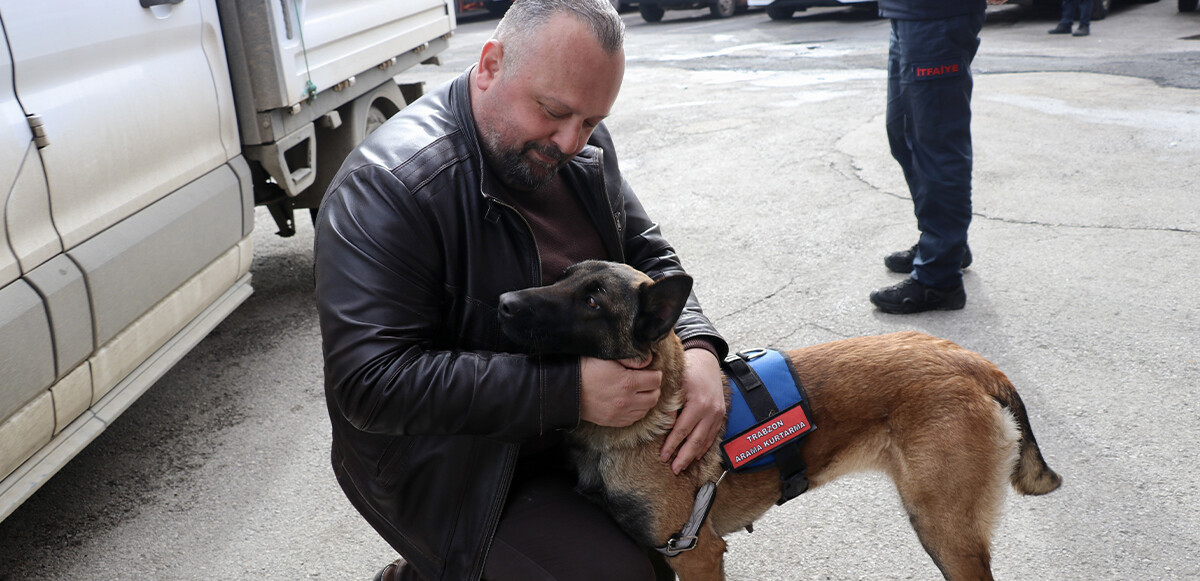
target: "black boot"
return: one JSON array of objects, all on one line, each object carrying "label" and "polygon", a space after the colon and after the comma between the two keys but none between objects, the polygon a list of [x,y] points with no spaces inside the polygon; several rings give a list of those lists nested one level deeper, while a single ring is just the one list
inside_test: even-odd
[{"label": "black boot", "polygon": [[1048,34],[1070,34],[1072,26],[1070,23],[1060,23],[1055,28],[1050,30]]},{"label": "black boot", "polygon": [[1081,24],[1078,28],[1072,35],[1077,37],[1086,36],[1090,35],[1090,29],[1089,25],[1085,24]]},{"label": "black boot", "polygon": [[870,301],[882,312],[894,314],[908,314],[934,310],[956,310],[964,308],[966,295],[962,285],[948,289],[939,289],[927,286],[910,278],[895,285],[873,291],[870,295]]},{"label": "black boot", "polygon": [[[910,273],[913,269],[913,263],[917,249],[917,244],[910,248],[887,255],[884,260],[884,264],[890,271],[898,273]],[[961,265],[962,270],[967,268],[973,263],[973,257],[968,245],[965,250]]]}]

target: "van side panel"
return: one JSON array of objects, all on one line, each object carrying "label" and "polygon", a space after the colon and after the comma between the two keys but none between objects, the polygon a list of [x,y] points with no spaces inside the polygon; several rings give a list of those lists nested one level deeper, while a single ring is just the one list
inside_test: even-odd
[{"label": "van side panel", "polygon": [[[9,246],[5,216],[5,209],[9,195],[21,166],[25,151],[31,142],[32,136],[27,120],[15,96],[12,80],[12,62],[6,50],[0,50],[0,289],[20,276],[20,269],[15,255]],[[2,24],[0,22],[0,41],[4,40]]]},{"label": "van side panel", "polygon": [[0,418],[6,418],[23,407],[53,382],[55,375],[55,369],[49,323],[41,298],[33,288],[24,281],[17,281],[0,290],[0,346],[0,368],[4,373],[0,395]]},{"label": "van side panel", "polygon": [[83,271],[89,288],[95,328],[95,345],[103,345],[193,275],[237,243],[242,237],[243,207],[240,184],[231,168],[224,165],[68,252]]},{"label": "van side panel", "polygon": [[27,275],[26,280],[34,287],[44,300],[48,314],[53,338],[57,373],[55,379],[60,379],[91,354],[94,348],[92,322],[87,291],[82,272],[66,255],[59,255]]},{"label": "van side panel", "polygon": [[198,1],[145,9],[137,2],[80,2],[64,8],[23,0],[0,0],[15,72],[16,89],[25,113],[39,115],[50,144],[41,151],[49,185],[53,218],[65,248],[70,249],[229,160],[222,139],[221,111],[210,65],[201,44],[205,30]]},{"label": "van side panel", "polygon": [[29,272],[62,251],[62,245],[52,219],[44,169],[37,149],[30,143],[5,207],[4,215],[11,248],[17,258],[23,272]]}]

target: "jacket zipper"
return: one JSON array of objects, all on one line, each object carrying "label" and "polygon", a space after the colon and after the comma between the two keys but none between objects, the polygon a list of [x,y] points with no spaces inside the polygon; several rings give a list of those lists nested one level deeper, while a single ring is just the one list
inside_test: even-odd
[{"label": "jacket zipper", "polygon": [[[482,576],[483,568],[492,547],[504,503],[510,489],[519,449],[519,443],[516,449],[510,452],[506,461],[504,479],[505,484],[493,501],[487,531],[487,541],[480,554],[472,577],[479,580]],[[495,207],[502,207],[517,217],[524,226],[525,232],[533,245],[534,283],[530,286],[541,286],[542,267],[539,248],[531,226],[521,213],[512,206],[491,195],[481,192],[488,205],[487,212],[491,212]]]},{"label": "jacket zipper", "polygon": [[479,556],[472,578],[477,580],[482,578],[483,569],[493,544],[499,520],[501,516],[504,502],[511,487],[518,452],[514,450],[509,456],[504,475],[505,485],[498,496],[494,498],[491,511],[494,515],[488,524],[488,540]]},{"label": "jacket zipper", "polygon": [[605,205],[608,210],[608,217],[615,234],[616,248],[618,252],[617,261],[625,263],[625,253],[622,230],[619,219],[619,213],[613,208],[612,201],[607,191],[603,161],[604,153],[602,149],[597,148],[598,179],[600,188]]},{"label": "jacket zipper", "polygon": [[527,220],[516,208],[489,194],[483,193],[484,198],[486,199],[489,206],[489,212],[492,207],[498,206],[506,209],[518,218],[524,226],[527,235],[533,246],[534,280],[531,286],[541,286],[542,272],[542,267],[540,251],[536,238],[533,233],[532,227]]}]

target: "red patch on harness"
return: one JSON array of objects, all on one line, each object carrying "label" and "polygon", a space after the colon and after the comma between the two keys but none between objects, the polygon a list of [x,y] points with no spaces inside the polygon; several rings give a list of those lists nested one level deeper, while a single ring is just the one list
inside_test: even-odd
[{"label": "red patch on harness", "polygon": [[765,421],[744,431],[722,443],[722,449],[732,469],[738,469],[755,460],[778,449],[783,445],[796,439],[814,429],[800,404],[798,403]]}]

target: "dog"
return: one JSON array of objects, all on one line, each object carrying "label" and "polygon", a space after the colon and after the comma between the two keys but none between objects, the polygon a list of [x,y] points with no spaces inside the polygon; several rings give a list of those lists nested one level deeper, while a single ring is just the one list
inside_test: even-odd
[{"label": "dog", "polygon": [[[1058,489],[1063,479],[1046,464],[1032,432],[1025,406],[1009,379],[990,361],[949,341],[914,332],[848,339],[785,352],[810,399],[812,430],[801,448],[812,489],[854,471],[875,470],[890,476],[921,544],[948,581],[990,579],[990,536],[997,522],[1007,483],[1024,495],[1042,495]],[[581,355],[605,359],[652,358],[650,368],[662,371],[660,399],[645,417],[626,428],[603,427],[583,421],[567,438],[579,477],[578,492],[598,501],[633,539],[649,547],[661,547],[688,522],[698,490],[707,482],[718,482],[711,510],[700,528],[695,548],[667,559],[681,581],[723,581],[724,535],[747,528],[780,499],[779,469],[726,473],[718,442],[677,476],[658,456],[683,400],[680,386],[684,362],[682,343],[672,330],[692,289],[692,278],[681,273],[656,280],[624,264],[591,260],[573,266],[553,285],[505,293],[499,300],[500,327],[506,335],[531,353]]]}]

